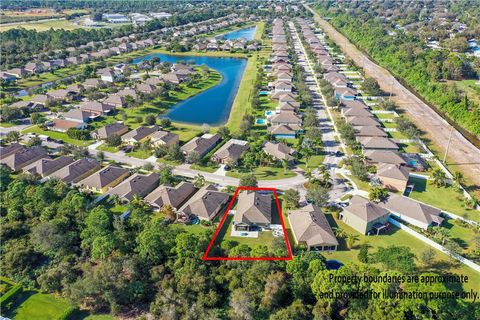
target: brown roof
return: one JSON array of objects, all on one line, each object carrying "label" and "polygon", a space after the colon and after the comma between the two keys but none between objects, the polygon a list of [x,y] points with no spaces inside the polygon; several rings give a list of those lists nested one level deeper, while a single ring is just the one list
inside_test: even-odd
[{"label": "brown roof", "polygon": [[52,178],[57,178],[61,180],[66,183],[74,183],[83,177],[87,173],[100,168],[100,164],[94,159],[88,158],[83,158],[72,163],[64,167],[63,167],[48,176]]},{"label": "brown roof", "polygon": [[371,117],[365,117],[353,116],[351,117],[346,117],[346,122],[353,126],[380,126],[380,124],[378,121]]},{"label": "brown roof", "polygon": [[145,197],[145,200],[153,206],[160,209],[165,205],[170,205],[175,209],[180,207],[196,190],[193,184],[188,182],[181,182],[178,186],[174,187],[165,186],[161,185]]},{"label": "brown roof", "polygon": [[105,139],[115,134],[120,135],[124,134],[124,133],[128,132],[129,128],[125,125],[121,123],[112,123],[114,124],[109,124],[103,127],[99,128],[96,132],[97,135],[99,139]]},{"label": "brown roof", "polygon": [[63,119],[54,119],[52,122],[51,128],[63,130],[65,131],[71,128],[75,128],[83,126],[82,125],[82,123],[76,121],[72,121]]},{"label": "brown roof", "polygon": [[25,149],[26,148],[22,145],[18,143],[13,143],[7,146],[0,146],[0,159],[2,159],[15,153],[21,151]]},{"label": "brown roof", "polygon": [[216,214],[220,208],[222,206],[227,202],[229,197],[228,193],[220,192],[215,190],[210,186],[204,186],[191,198],[183,206],[179,211],[180,211],[187,215],[194,215],[207,220],[211,220]]},{"label": "brown roof", "polygon": [[272,199],[270,194],[263,194],[256,191],[244,191],[239,194],[238,199],[238,203],[236,213],[234,219],[235,224],[241,223],[252,224],[268,224],[272,222]]},{"label": "brown roof", "polygon": [[301,118],[295,114],[290,112],[280,112],[279,114],[275,114],[269,121],[272,123],[290,123],[301,124],[302,122]]},{"label": "brown roof", "polygon": [[116,180],[124,175],[129,172],[128,169],[123,168],[114,166],[107,166],[84,179],[77,183],[81,186],[85,186],[98,189],[101,189],[109,185]]},{"label": "brown roof", "polygon": [[302,208],[290,212],[288,217],[294,235],[297,242],[305,242],[309,247],[323,245],[338,245],[338,242],[323,212],[317,206],[310,204]]},{"label": "brown roof", "polygon": [[140,126],[123,135],[121,138],[123,139],[121,140],[128,140],[132,139],[136,141],[139,141],[149,136],[155,132],[158,131],[158,127],[154,126],[152,127],[148,127]]},{"label": "brown roof", "polygon": [[145,196],[158,186],[159,180],[159,175],[155,173],[151,173],[148,175],[143,175],[137,173],[128,178],[114,188],[107,191],[107,194],[113,195],[117,195],[121,198],[131,201],[133,199],[134,195],[138,195],[140,198]]},{"label": "brown roof", "polygon": [[168,131],[159,130],[150,135],[150,138],[153,143],[154,142],[161,141],[168,145],[171,141],[177,141],[177,143],[179,139],[179,135],[173,133]]},{"label": "brown roof", "polygon": [[2,164],[4,164],[14,171],[20,170],[27,165],[33,162],[42,158],[49,158],[47,151],[42,147],[36,146],[37,147],[27,148],[23,150],[20,150],[8,156],[1,159],[0,162]]},{"label": "brown roof", "polygon": [[403,157],[402,157],[398,151],[384,150],[367,150],[364,152],[365,158],[366,160],[373,163],[381,163],[402,164],[406,164],[406,162]]},{"label": "brown roof", "polygon": [[398,150],[399,148],[397,144],[392,140],[388,138],[382,137],[359,137],[358,140],[364,149],[387,149]]},{"label": "brown roof", "polygon": [[362,136],[366,136],[375,137],[373,136],[380,137],[387,137],[388,135],[383,129],[377,126],[357,126],[359,127],[354,127],[355,131],[355,135],[358,137]]},{"label": "brown roof", "polygon": [[384,177],[394,179],[405,181],[408,181],[409,177],[409,171],[407,167],[393,164],[379,164],[377,167],[377,174],[380,178]]},{"label": "brown roof", "polygon": [[246,141],[234,139],[231,139],[226,143],[214,153],[213,157],[217,159],[228,159],[234,161],[236,161],[241,157],[242,153],[249,149],[247,140]]},{"label": "brown roof", "polygon": [[272,156],[277,159],[281,160],[285,160],[289,161],[293,160],[293,155],[295,152],[295,150],[280,142],[278,143],[274,143],[267,141],[264,146],[263,149],[264,152]]},{"label": "brown roof", "polygon": [[56,171],[70,164],[74,161],[73,157],[67,156],[62,156],[55,159],[44,158],[36,161],[30,164],[23,168],[23,170],[28,172],[32,174],[38,174],[42,176],[42,177],[47,176]]},{"label": "brown roof", "polygon": [[350,199],[350,203],[344,210],[354,215],[367,222],[372,221],[389,214],[389,211],[363,197],[355,195]]},{"label": "brown roof", "polygon": [[379,205],[387,210],[391,211],[399,215],[405,216],[418,221],[429,225],[433,222],[440,224],[444,220],[440,216],[441,210],[416,201],[407,197],[391,194],[384,202],[380,202]]},{"label": "brown roof", "polygon": [[205,155],[212,147],[220,141],[220,136],[217,134],[214,135],[210,134],[204,134],[203,136],[194,138],[181,147],[181,150],[186,153],[197,152],[201,156]]}]

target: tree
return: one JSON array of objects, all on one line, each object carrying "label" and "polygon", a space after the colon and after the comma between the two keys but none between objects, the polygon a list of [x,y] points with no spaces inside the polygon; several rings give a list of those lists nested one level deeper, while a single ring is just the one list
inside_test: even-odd
[{"label": "tree", "polygon": [[30,116],[30,122],[33,124],[43,124],[45,121],[45,117],[40,113],[32,113]]},{"label": "tree", "polygon": [[98,151],[97,154],[97,160],[101,162],[105,160],[105,153],[102,151]]},{"label": "tree", "polygon": [[176,161],[182,161],[184,158],[184,156],[178,144],[174,144],[168,147],[167,156],[166,155],[167,160]]},{"label": "tree", "polygon": [[197,164],[201,161],[201,158],[199,153],[195,151],[190,151],[192,152],[189,152],[186,158],[186,160],[188,163]]},{"label": "tree", "polygon": [[298,191],[299,190],[289,189],[285,191],[283,198],[285,202],[285,205],[286,209],[294,209],[298,208],[300,199],[300,195]]},{"label": "tree", "polygon": [[160,120],[160,124],[163,128],[167,128],[171,126],[171,120],[167,118],[163,118]]},{"label": "tree", "polygon": [[280,309],[270,316],[268,320],[298,320],[311,319],[312,317],[311,313],[308,306],[304,304],[302,300],[295,300],[291,305],[286,308]]},{"label": "tree", "polygon": [[168,220],[172,222],[175,221],[176,217],[175,211],[171,205],[167,204],[168,205],[163,205],[159,212],[161,215],[165,216]]},{"label": "tree", "polygon": [[435,257],[435,252],[432,248],[428,248],[423,251],[420,254],[419,258],[421,262],[424,266],[429,266],[433,264]]},{"label": "tree", "polygon": [[40,146],[42,145],[42,140],[37,136],[33,136],[35,137],[30,138],[28,142],[27,143],[27,147]]},{"label": "tree", "polygon": [[105,139],[106,143],[106,144],[113,147],[117,147],[117,146],[121,145],[122,141],[120,136],[117,134],[113,134]]},{"label": "tree", "polygon": [[455,171],[453,175],[453,179],[457,184],[461,186],[462,185],[465,183],[465,179],[463,173],[459,171]]},{"label": "tree", "polygon": [[385,200],[388,198],[389,194],[387,189],[378,187],[373,187],[375,188],[372,188],[369,194],[369,200],[377,202],[380,202]]},{"label": "tree", "polygon": [[226,139],[230,137],[230,131],[227,126],[223,126],[219,128],[217,133],[223,138],[221,139]]},{"label": "tree", "polygon": [[242,176],[240,180],[240,186],[244,186],[257,187],[258,185],[257,178],[252,174],[248,174],[243,176]]},{"label": "tree", "polygon": [[383,94],[383,93],[378,84],[376,80],[372,78],[368,77],[367,77],[362,84],[362,89],[369,95],[375,96],[379,96]]},{"label": "tree", "polygon": [[363,243],[360,247],[359,253],[358,253],[357,257],[360,262],[364,263],[368,263],[368,256],[369,246],[367,243]]},{"label": "tree", "polygon": [[230,306],[232,309],[232,315],[234,319],[250,320],[254,320],[254,304],[251,299],[251,295],[244,289],[240,288],[236,289],[231,293]]},{"label": "tree", "polygon": [[11,142],[17,142],[19,141],[21,136],[19,132],[17,131],[11,131],[7,133],[6,137],[6,141]]},{"label": "tree", "polygon": [[434,228],[435,230],[435,235],[434,237],[441,241],[441,244],[444,245],[446,241],[450,239],[450,231],[444,227],[438,226]]},{"label": "tree", "polygon": [[206,181],[204,176],[200,174],[197,174],[194,179],[193,181],[194,185],[196,188],[200,188],[204,186]]},{"label": "tree", "polygon": [[145,117],[145,123],[150,126],[151,126],[156,124],[157,117],[156,119],[155,115],[149,114]]},{"label": "tree", "polygon": [[394,270],[402,272],[409,273],[415,271],[416,267],[414,262],[415,256],[411,251],[409,247],[401,246],[390,246],[386,248],[380,247],[374,255],[373,253],[373,259],[374,261],[382,264],[386,270]]},{"label": "tree", "polygon": [[153,264],[158,264],[162,262],[165,256],[165,251],[166,247],[162,239],[164,238],[164,229],[161,224],[161,220],[157,219],[152,219],[145,224],[145,227],[142,232],[140,232],[137,238],[137,245],[136,249],[140,257],[148,263]]},{"label": "tree", "polygon": [[262,308],[270,311],[279,306],[283,304],[282,303],[286,298],[288,290],[285,274],[281,272],[271,272],[267,277],[264,289],[264,291],[261,303]]},{"label": "tree", "polygon": [[359,238],[358,235],[352,234],[347,234],[346,238],[347,246],[350,249],[352,249],[356,241],[358,241]]},{"label": "tree", "polygon": [[308,201],[312,202],[314,204],[319,207],[320,207],[324,206],[327,202],[329,198],[328,189],[322,186],[321,186],[314,184],[309,188],[308,188],[306,197]]},{"label": "tree", "polygon": [[447,178],[445,172],[440,168],[435,168],[432,172],[433,183],[438,187],[443,187],[447,186]]}]

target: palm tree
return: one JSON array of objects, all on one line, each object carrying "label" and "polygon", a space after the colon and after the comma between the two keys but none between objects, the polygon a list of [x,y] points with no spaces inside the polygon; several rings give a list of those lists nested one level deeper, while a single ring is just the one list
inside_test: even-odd
[{"label": "palm tree", "polygon": [[344,238],[348,235],[347,234],[344,230],[339,227],[336,227],[334,230],[335,236],[338,238]]},{"label": "palm tree", "polygon": [[346,238],[347,242],[347,247],[350,249],[354,246],[355,242],[359,240],[359,239],[358,235],[350,234],[348,234]]},{"label": "palm tree", "polygon": [[463,173],[458,171],[454,172],[453,176],[453,180],[459,185],[463,185],[465,180],[464,177]]},{"label": "palm tree", "polygon": [[441,242],[441,243],[443,246],[448,239],[449,241],[450,235],[450,233],[448,229],[438,226],[436,229],[435,238],[438,238]]},{"label": "palm tree", "polygon": [[304,174],[308,181],[309,182],[311,182],[313,177],[312,171],[308,169],[304,172],[306,173]]},{"label": "palm tree", "polygon": [[288,161],[284,160],[282,160],[282,165],[284,170],[284,174],[286,174],[289,166]]},{"label": "palm tree", "polygon": [[205,185],[205,181],[206,181],[204,176],[200,174],[197,174],[194,179],[194,186],[198,188],[200,188]]},{"label": "palm tree", "polygon": [[445,186],[446,184],[446,176],[445,172],[441,169],[439,168],[435,168],[432,173],[433,183],[437,186]]}]

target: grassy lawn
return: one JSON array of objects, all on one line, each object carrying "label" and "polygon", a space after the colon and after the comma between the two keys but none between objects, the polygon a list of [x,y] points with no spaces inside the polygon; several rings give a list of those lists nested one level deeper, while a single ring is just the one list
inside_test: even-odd
[{"label": "grassy lawn", "polygon": [[[339,239],[339,244],[338,251],[331,253],[323,253],[327,259],[336,259],[344,263],[360,263],[357,258],[359,250],[359,245],[365,242],[370,245],[369,253],[375,253],[379,247],[396,246],[408,246],[414,254],[418,256],[430,246],[401,230],[393,226],[387,234],[376,236],[368,236],[362,235],[341,221],[335,219],[331,214],[326,214],[328,221],[332,227],[339,227],[348,234],[353,234],[358,235],[359,239],[352,249],[348,249],[344,239]],[[469,278],[469,283],[464,284],[464,290],[474,289],[480,281],[480,274],[462,264],[458,264],[446,255],[435,249],[435,258],[430,270],[422,267],[422,271],[433,271],[441,273],[453,273],[467,275]],[[416,263],[421,266],[420,262]]]},{"label": "grassy lawn", "polygon": [[346,177],[353,181],[356,185],[358,189],[363,190],[369,192],[371,189],[369,182],[363,181],[356,177],[352,175],[347,175]]},{"label": "grassy lawn", "polygon": [[149,158],[152,154],[152,150],[138,149],[126,154],[127,156],[141,159],[145,159]]},{"label": "grassy lawn", "polygon": [[187,225],[174,223],[170,225],[171,228],[176,229],[183,230],[189,233],[196,234],[198,235],[203,233],[209,230],[211,227],[202,226],[201,224],[193,225]]},{"label": "grassy lawn", "polygon": [[414,183],[414,188],[409,197],[423,202],[447,211],[475,221],[480,221],[480,212],[476,210],[471,210],[464,207],[463,195],[456,191],[455,191],[453,187],[438,187],[433,184],[427,182],[427,180],[418,178],[411,177],[408,183]]},{"label": "grassy lawn", "polygon": [[[294,177],[295,173],[289,170],[285,173],[283,168],[269,167],[257,167],[253,169],[253,174],[260,180],[275,180],[289,178]],[[227,172],[226,175],[232,177],[236,178],[240,178],[245,175],[250,174],[250,170],[243,168],[236,168],[231,171]]]},{"label": "grassy lawn", "polygon": [[35,133],[39,135],[45,135],[50,137],[53,139],[58,139],[63,141],[66,143],[78,146],[86,147],[94,142],[93,140],[80,140],[69,138],[67,134],[65,133],[47,130],[44,130],[39,127],[35,125],[23,130],[22,133],[26,134],[27,133]]},{"label": "grassy lawn", "polygon": [[68,66],[70,67],[63,68],[56,70],[52,73],[53,72],[48,72],[42,73],[37,76],[33,76],[17,80],[15,87],[18,89],[27,88],[40,85],[44,83],[56,81],[67,77],[75,75],[80,73],[82,69],[82,66]]},{"label": "grassy lawn", "polygon": [[18,320],[29,320],[33,319],[40,320],[46,319],[44,320],[56,319],[67,309],[71,306],[66,300],[57,298],[50,294],[45,294],[34,291],[27,291],[22,293],[18,296],[14,306],[10,312],[5,316]]},{"label": "grassy lawn", "polygon": [[191,169],[203,171],[211,173],[215,172],[219,168],[218,164],[217,166],[211,166],[199,164],[195,164],[191,166]]},{"label": "grassy lawn", "polygon": [[265,23],[266,22],[262,21],[258,23],[257,22],[257,26],[256,31],[254,37],[255,40],[260,40],[263,34],[265,27]]},{"label": "grassy lawn", "polygon": [[114,153],[115,153],[119,151],[119,147],[110,146],[105,143],[102,144],[95,149],[98,150],[107,152]]},{"label": "grassy lawn", "polygon": [[466,227],[462,225],[459,221],[452,219],[447,219],[443,222],[442,226],[448,229],[450,234],[451,239],[459,244],[462,249],[466,252],[471,252],[475,249],[469,246],[473,243],[476,234],[474,230]]},{"label": "grassy lawn", "polygon": [[60,29],[71,30],[81,28],[81,26],[74,24],[67,20],[63,19],[47,21],[42,21],[31,23],[21,23],[12,25],[2,26],[0,24],[0,32],[3,32],[12,29],[21,27],[30,30],[35,30],[40,32],[50,30],[51,28],[56,29]]},{"label": "grassy lawn", "polygon": [[310,159],[308,161],[308,168],[305,159],[300,159],[299,162],[299,167],[304,170],[307,171],[307,169],[312,170],[313,170],[319,167],[323,162],[325,158],[325,156],[323,155],[317,155],[310,157]]}]

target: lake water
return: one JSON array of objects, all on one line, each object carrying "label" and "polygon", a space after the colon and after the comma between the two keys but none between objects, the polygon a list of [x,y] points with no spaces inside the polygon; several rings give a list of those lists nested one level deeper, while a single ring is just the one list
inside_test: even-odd
[{"label": "lake water", "polygon": [[247,60],[238,58],[208,57],[204,56],[178,56],[163,54],[152,54],[140,58],[134,59],[133,63],[138,63],[145,60],[150,60],[154,57],[158,57],[163,62],[169,62],[174,63],[180,60],[187,62],[192,60],[197,65],[205,64],[210,68],[217,70],[223,77],[219,84],[211,88],[185,100],[173,106],[165,116],[173,121],[200,125],[204,124],[215,125],[219,125],[223,124],[227,121],[246,66]]},{"label": "lake water", "polygon": [[256,30],[256,25],[252,27],[238,30],[227,33],[223,35],[220,35],[219,38],[222,38],[228,40],[234,40],[242,38],[244,38],[247,40],[253,40]]}]

